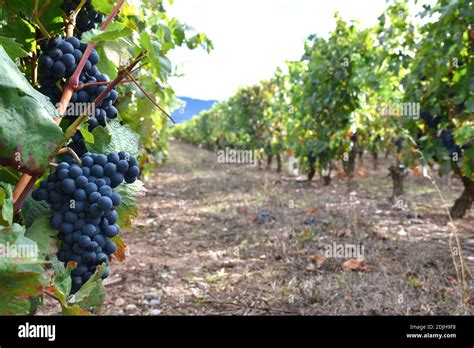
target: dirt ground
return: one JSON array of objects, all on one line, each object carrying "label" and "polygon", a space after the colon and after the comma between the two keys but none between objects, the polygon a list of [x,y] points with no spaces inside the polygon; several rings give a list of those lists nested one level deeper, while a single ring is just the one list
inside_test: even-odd
[{"label": "dirt ground", "polygon": [[[425,177],[409,175],[406,179],[402,204],[394,205],[388,198],[391,194],[391,180],[387,177],[389,160],[381,160],[378,171],[372,171],[371,158],[364,158],[365,165],[358,169],[357,188],[349,193],[345,180],[335,177],[331,186],[326,187],[318,180],[308,184],[304,179],[244,165],[218,164],[214,153],[178,142],[171,142],[168,163],[154,174],[146,184],[148,193],[140,202],[140,216],[135,220],[131,229],[122,233],[130,254],[124,262],[111,264],[111,275],[105,282],[108,293],[102,315],[369,315],[474,314],[474,286],[468,272],[474,273],[474,211],[455,223],[466,263],[467,299],[463,305],[458,277],[450,251],[450,229],[445,211],[463,189],[455,178],[438,179],[445,201],[440,199],[434,186]],[[347,246],[358,247],[364,258],[330,256],[326,250]]]}]

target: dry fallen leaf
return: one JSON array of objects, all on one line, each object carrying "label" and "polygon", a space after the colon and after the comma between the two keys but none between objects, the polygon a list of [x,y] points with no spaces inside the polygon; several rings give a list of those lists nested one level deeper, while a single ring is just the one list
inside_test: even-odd
[{"label": "dry fallen leaf", "polygon": [[326,261],[327,260],[323,257],[319,255],[315,255],[311,257],[312,261],[316,263],[317,265],[317,267],[319,267],[325,263]]},{"label": "dry fallen leaf", "polygon": [[417,177],[420,176],[421,172],[421,170],[419,166],[417,166],[413,168],[413,175]]},{"label": "dry fallen leaf", "polygon": [[342,169],[338,171],[337,175],[336,175],[338,179],[342,179],[346,178],[346,174],[345,173]]},{"label": "dry fallen leaf", "polygon": [[342,264],[342,268],[346,271],[350,270],[355,271],[360,271],[364,272],[369,271],[369,268],[365,264],[363,260],[357,259],[349,259]]},{"label": "dry fallen leaf", "polygon": [[367,174],[366,171],[364,167],[359,167],[356,171],[356,176],[360,177],[364,177],[368,175]]},{"label": "dry fallen leaf", "polygon": [[447,282],[451,285],[456,285],[457,283],[457,279],[452,276],[448,275],[447,278]]}]

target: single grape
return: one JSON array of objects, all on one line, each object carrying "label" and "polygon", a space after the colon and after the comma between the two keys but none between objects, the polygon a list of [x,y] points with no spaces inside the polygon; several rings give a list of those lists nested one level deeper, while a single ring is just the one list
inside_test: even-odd
[{"label": "single grape", "polygon": [[123,174],[127,172],[129,168],[129,165],[127,161],[123,159],[122,159],[118,162],[117,166],[117,170]]},{"label": "single grape", "polygon": [[72,54],[74,51],[74,47],[71,43],[64,41],[63,42],[60,46],[60,48],[63,53],[63,54],[70,53]]},{"label": "single grape", "polygon": [[102,154],[98,154],[94,160],[96,164],[101,165],[99,166],[104,166],[106,165],[108,161],[107,156]]},{"label": "single grape", "polygon": [[61,226],[63,222],[63,218],[62,214],[58,213],[55,213],[52,218],[51,220],[51,224],[54,228],[59,229]]},{"label": "single grape", "polygon": [[86,263],[90,263],[94,261],[95,261],[96,257],[96,253],[95,252],[87,251],[83,251],[82,254],[82,261]]},{"label": "single grape", "polygon": [[103,249],[106,254],[109,255],[115,253],[117,249],[116,244],[112,241],[108,240],[106,243],[106,244]]},{"label": "single grape", "polygon": [[113,192],[111,196],[110,197],[112,201],[114,207],[115,207],[119,206],[121,202],[121,198],[120,194],[116,193],[118,192]]},{"label": "single grape", "polygon": [[105,185],[105,181],[103,186],[99,188],[99,193],[103,196],[111,198],[113,192],[112,188],[107,185]]},{"label": "single grape", "polygon": [[48,53],[48,54],[53,60],[57,61],[61,59],[63,55],[63,53],[61,49],[57,48],[52,48]]},{"label": "single grape", "polygon": [[61,186],[63,192],[68,194],[73,193],[76,189],[75,181],[74,180],[70,178],[67,178],[63,180]]},{"label": "single grape", "polygon": [[78,243],[80,246],[85,248],[89,246],[91,242],[91,241],[90,237],[86,235],[83,235],[79,238]]},{"label": "single grape", "polygon": [[67,53],[63,55],[62,60],[64,64],[68,67],[73,67],[75,70],[76,64],[76,60],[73,54],[69,53]]},{"label": "single grape", "polygon": [[96,164],[94,165],[93,165],[91,169],[91,173],[93,176],[100,177],[104,174],[103,167],[100,165]]},{"label": "single grape", "polygon": [[100,58],[96,50],[94,49],[93,49],[89,57],[89,61],[90,61],[92,65],[96,65],[99,62]]},{"label": "single grape", "polygon": [[78,38],[74,37],[70,37],[66,38],[66,41],[72,45],[74,49],[79,49],[80,45],[80,40]]},{"label": "single grape", "polygon": [[112,209],[113,205],[112,200],[108,197],[101,197],[98,202],[97,205],[97,209],[101,211],[106,212]]},{"label": "single grape", "polygon": [[97,242],[99,246],[103,248],[105,245],[107,240],[106,239],[103,235],[99,234],[97,234],[91,239],[96,242]]},{"label": "single grape", "polygon": [[[83,175],[82,175],[78,177],[77,177],[75,181],[76,187],[81,189],[86,187],[85,186],[87,185],[88,181],[88,180],[87,176]],[[85,174],[84,170],[86,168],[81,169],[83,174]]]},{"label": "single grape", "polygon": [[80,166],[76,164],[74,164],[70,166],[70,170],[69,175],[72,179],[75,179],[83,174],[82,170]]},{"label": "single grape", "polygon": [[116,236],[119,232],[118,225],[114,224],[115,225],[111,225],[107,226],[104,230],[104,233],[107,237],[112,238]]},{"label": "single grape", "polygon": [[98,190],[97,186],[93,183],[89,182],[86,186],[85,188],[86,194],[90,196],[93,192],[97,192]]}]

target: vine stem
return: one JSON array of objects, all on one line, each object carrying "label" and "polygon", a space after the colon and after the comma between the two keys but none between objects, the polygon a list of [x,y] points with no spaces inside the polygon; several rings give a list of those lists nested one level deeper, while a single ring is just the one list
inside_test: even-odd
[{"label": "vine stem", "polygon": [[142,52],[139,56],[132,61],[128,66],[120,70],[117,76],[113,81],[109,82],[106,89],[97,96],[93,103],[89,105],[85,112],[75,119],[73,123],[66,129],[65,134],[65,138],[66,140],[73,136],[82,123],[90,116],[87,116],[91,113],[94,106],[100,104],[105,97],[120,83],[141,60],[147,56],[147,52]]},{"label": "vine stem", "polygon": [[57,300],[58,302],[62,303],[62,301],[55,295],[48,291],[44,291],[44,294],[52,298],[53,299]]},{"label": "vine stem", "polygon": [[76,153],[72,148],[65,147],[57,151],[56,155],[58,155],[62,154],[67,153],[74,157],[74,158],[79,165],[82,165],[82,162],[78,155]]},{"label": "vine stem", "polygon": [[68,19],[66,26],[66,37],[72,37],[74,33],[74,31],[76,20],[77,15],[84,5],[85,5],[86,1],[87,0],[82,0],[76,8],[71,14]]},{"label": "vine stem", "polygon": [[139,83],[136,79],[130,72],[126,71],[126,73],[129,77],[135,84],[145,96],[149,99],[151,103],[167,116],[173,123],[174,124],[176,123],[172,117],[157,103],[154,99]]},{"label": "vine stem", "polygon": [[[41,21],[39,20],[39,16],[44,12],[43,8],[45,8],[46,3],[41,10],[42,11],[40,15],[40,13],[38,10],[39,4],[39,0],[35,0],[35,3],[33,12],[32,16],[34,21],[38,26],[40,30],[43,34],[45,37],[49,38],[51,37],[49,33],[43,25]],[[49,1],[46,2],[49,3]]]},{"label": "vine stem", "polygon": [[[66,110],[75,89],[78,85],[80,75],[96,43],[89,43],[75,71],[69,80],[67,85],[63,92],[58,108],[58,112],[62,115]],[[41,175],[37,175],[31,176],[25,173],[20,178],[13,192],[14,210],[16,213],[20,210],[28,196],[34,187],[35,183]],[[101,26],[100,30],[105,30],[119,11],[125,2],[125,0],[119,0],[107,18]],[[61,122],[62,118],[57,118],[53,120],[58,126]],[[64,138],[65,141],[70,138]],[[81,3],[86,1],[82,0]]]},{"label": "vine stem", "polygon": [[[77,87],[76,90],[76,91],[81,89],[93,86],[108,85],[112,82],[108,81],[105,81],[103,82],[94,82],[86,83]],[[129,83],[134,82],[131,80],[123,80],[119,82],[120,84],[125,83]]]}]

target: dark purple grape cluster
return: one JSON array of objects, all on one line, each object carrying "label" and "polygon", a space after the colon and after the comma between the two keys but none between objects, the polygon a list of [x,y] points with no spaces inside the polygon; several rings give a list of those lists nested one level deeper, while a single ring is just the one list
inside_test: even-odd
[{"label": "dark purple grape cluster", "polygon": [[452,155],[456,153],[460,158],[462,155],[462,151],[460,147],[456,144],[452,133],[451,130],[443,130],[440,135],[440,139],[444,147],[447,149],[450,156],[454,156]]},{"label": "dark purple grape cluster", "polygon": [[[91,3],[91,0],[87,0],[86,2],[79,12],[76,18],[76,30],[79,35],[89,30],[97,28],[97,24],[103,23],[104,18],[104,14],[97,12]],[[82,0],[64,0],[60,7],[67,14],[65,15],[70,15],[78,6]]]},{"label": "dark purple grape cluster", "polygon": [[429,128],[436,130],[441,121],[441,119],[439,116],[435,115],[434,116],[431,112],[423,111],[425,112],[421,112],[420,117]]},{"label": "dark purple grape cluster", "polygon": [[[60,88],[64,87],[67,80],[75,71],[86,48],[86,44],[81,43],[79,39],[75,37],[71,37],[64,39],[60,37],[55,37],[46,42],[42,46],[42,53],[39,58],[39,72],[40,92],[49,97],[54,104],[58,103],[61,97],[61,92]],[[68,109],[73,111],[86,109],[87,103],[92,103],[100,93],[107,89],[106,85],[94,85],[82,88],[80,87],[86,84],[96,82],[106,82],[110,81],[109,77],[105,74],[100,73],[96,65],[100,59],[97,51],[92,50],[80,77],[79,88],[72,96],[70,102],[76,107]],[[105,126],[106,122],[117,117],[118,113],[113,104],[118,99],[118,93],[113,89],[100,104],[95,105],[94,112],[90,115],[89,124],[89,130],[92,131],[97,125]],[[75,114],[68,115],[76,117],[80,115]]]},{"label": "dark purple grape cluster", "polygon": [[[60,101],[61,91],[56,83],[64,78],[69,78],[74,72],[86,48],[86,44],[83,44],[75,37],[64,39],[60,37],[55,37],[47,41],[44,41],[41,45],[41,49],[42,53],[39,57],[38,64],[38,75],[40,86],[40,92],[49,97],[54,104]],[[84,72],[92,69],[94,56],[85,65]]]},{"label": "dark purple grape cluster", "polygon": [[67,155],[32,194],[33,199],[39,201],[47,201],[54,213],[50,223],[54,228],[59,230],[60,248],[57,254],[58,258],[61,262],[76,261],[78,266],[72,271],[72,293],[76,292],[92,275],[95,271],[97,266],[105,262],[107,266],[103,279],[109,275],[109,258],[116,250],[116,244],[109,239],[116,236],[121,228],[116,224],[118,217],[116,207],[121,203],[121,197],[114,189],[123,182],[132,183],[136,180],[140,172],[136,158],[125,152],[119,152],[106,155],[87,153],[82,156],[82,165],[76,164],[72,156]]}]

